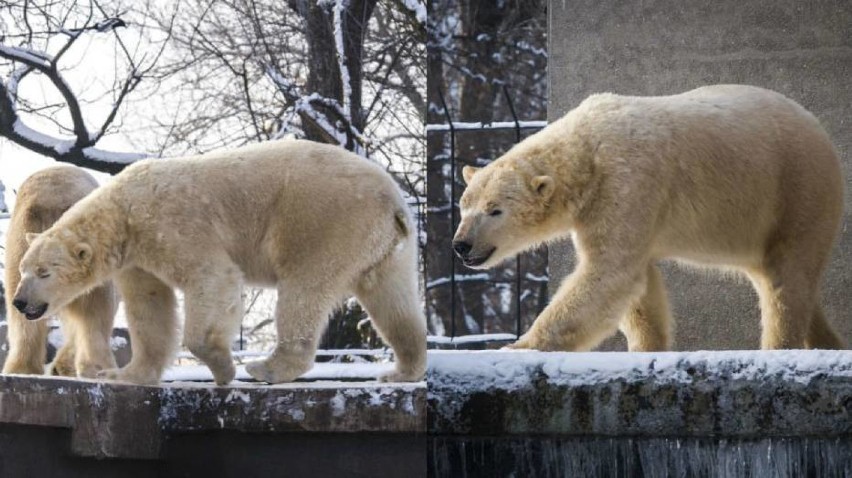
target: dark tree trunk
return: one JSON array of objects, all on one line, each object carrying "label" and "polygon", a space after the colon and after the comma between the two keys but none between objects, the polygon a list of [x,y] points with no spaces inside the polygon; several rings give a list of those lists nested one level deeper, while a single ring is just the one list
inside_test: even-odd
[{"label": "dark tree trunk", "polygon": [[[291,0],[290,5],[305,21],[305,29],[308,48],[309,67],[306,89],[307,94],[318,94],[324,98],[333,99],[342,105],[345,88],[341,80],[334,30],[334,1],[319,6],[317,0]],[[378,0],[350,0],[342,12],[343,41],[346,60],[345,65],[349,75],[351,92],[351,119],[342,117],[335,108],[313,101],[312,106],[325,117],[329,124],[335,125],[342,132],[346,134],[346,149],[355,150],[357,139],[352,130],[363,132],[364,122],[362,103],[362,61],[365,30]],[[312,140],[330,143],[338,142],[325,130],[306,114],[302,112],[301,116],[306,137]]]}]

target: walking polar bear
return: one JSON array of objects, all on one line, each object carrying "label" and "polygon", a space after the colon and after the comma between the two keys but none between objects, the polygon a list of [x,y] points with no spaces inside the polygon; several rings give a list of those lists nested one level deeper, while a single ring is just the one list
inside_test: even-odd
[{"label": "walking polar bear", "polygon": [[523,141],[485,168],[464,167],[463,176],[468,185],[460,201],[461,217],[453,247],[470,268],[487,268],[539,243],[572,236],[578,260],[577,268],[561,285],[528,332],[510,347],[544,350],[588,350],[621,328],[632,351],[668,350],[671,344],[671,319],[662,277],[654,263],[664,258],[745,272],[759,293],[762,316],[761,348],[842,348],[844,343],[831,329],[819,304],[821,278],[838,232],[843,210],[843,182],[839,160],[825,131],[808,111],[778,93],[750,86],[722,85],[699,88],[679,95],[660,97],[629,97],[610,94],[592,95],[567,115]]},{"label": "walking polar bear", "polygon": [[[14,306],[13,295],[21,279],[19,265],[28,247],[25,235],[45,231],[70,207],[97,188],[98,184],[93,177],[81,169],[69,166],[58,166],[39,171],[25,180],[19,188],[6,237],[5,278],[9,351],[3,369],[3,373],[26,374],[45,374],[46,344],[49,329],[47,321],[31,321]],[[116,291],[110,281],[78,297],[63,307],[54,309],[61,320],[65,342],[48,368],[49,374],[94,378],[99,371],[117,367],[110,345],[110,340],[117,303]]]},{"label": "walking polar bear", "polygon": [[125,302],[133,355],[127,367],[101,372],[106,378],[145,384],[156,383],[178,348],[174,287],[183,290],[185,298],[184,345],[210,368],[217,384],[228,384],[236,375],[230,347],[242,319],[241,289],[245,283],[277,288],[276,322],[279,342],[269,358],[247,365],[247,371],[258,380],[273,383],[293,380],[312,367],[316,348],[330,311],[345,295],[353,293],[370,314],[378,331],[395,352],[396,370],[380,378],[389,381],[417,381],[425,374],[425,319],[418,300],[416,236],[408,209],[393,179],[379,166],[337,147],[305,141],[284,140],[180,159],[139,161],[70,209],[57,223],[34,240],[21,263],[22,278],[16,298],[25,314],[48,315],[106,279],[115,277]]}]

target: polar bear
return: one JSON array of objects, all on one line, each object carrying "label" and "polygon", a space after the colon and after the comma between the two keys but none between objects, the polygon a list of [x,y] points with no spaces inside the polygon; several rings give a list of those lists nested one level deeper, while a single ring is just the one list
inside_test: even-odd
[{"label": "polar bear", "polygon": [[467,187],[460,200],[461,220],[454,238],[454,249],[469,268],[489,268],[531,246],[571,236],[579,263],[526,334],[510,347],[544,350],[589,350],[621,328],[632,351],[667,350],[671,345],[671,317],[662,278],[655,262],[669,258],[692,264],[744,272],[760,296],[763,349],[796,348],[842,348],[844,343],[831,329],[819,304],[821,278],[839,229],[843,211],[843,182],[839,159],[819,122],[801,106],[778,93],[751,86],[721,85],[699,88],[679,95],[658,97],[631,97],[608,94],[592,95],[567,115],[523,141],[483,169],[467,167],[462,170]]},{"label": "polar bear", "polygon": [[344,297],[353,293],[370,314],[374,325],[396,354],[396,370],[380,378],[387,381],[417,381],[425,374],[425,319],[418,296],[416,235],[408,209],[394,180],[379,166],[335,146],[297,140],[283,140],[185,158],[139,161],[70,209],[59,221],[33,241],[21,264],[22,279],[16,297],[33,314],[47,315],[104,280],[115,276],[125,303],[133,354],[125,368],[101,372],[105,378],[144,384],[157,383],[178,347],[174,287],[183,290],[185,301],[184,345],[212,370],[216,384],[228,384],[236,375],[230,347],[242,319],[241,289],[245,283],[277,288],[276,322],[279,342],[269,358],[247,365],[247,371],[258,380],[273,383],[292,381],[312,367],[316,348],[330,311]]},{"label": "polar bear", "polygon": [[[19,188],[6,237],[5,279],[9,351],[2,373],[41,374],[45,373],[46,345],[48,325],[46,320],[31,321],[26,319],[35,318],[31,312],[28,316],[16,309],[12,296],[20,281],[19,265],[27,247],[26,234],[41,232],[48,228],[70,207],[99,186],[93,177],[81,169],[70,166],[58,166],[39,171],[27,178]],[[116,363],[110,348],[110,340],[117,303],[116,293],[112,283],[108,281],[104,285],[94,288],[60,308],[54,309],[61,320],[65,342],[48,368],[50,374],[67,375],[92,378],[101,370],[116,368]]]}]

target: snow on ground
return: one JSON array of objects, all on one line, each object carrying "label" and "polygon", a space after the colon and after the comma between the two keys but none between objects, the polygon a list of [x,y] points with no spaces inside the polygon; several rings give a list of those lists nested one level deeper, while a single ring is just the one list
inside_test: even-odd
[{"label": "snow on ground", "polygon": [[444,336],[435,336],[433,335],[427,336],[427,343],[440,344],[454,344],[458,345],[463,344],[484,343],[510,341],[514,342],[517,338],[516,334],[502,333],[495,333],[491,334],[477,334],[452,337]]},{"label": "snow on ground", "polygon": [[633,353],[625,352],[583,352],[579,353],[522,351],[429,351],[427,378],[430,388],[455,388],[461,391],[471,391],[493,389],[515,389],[529,387],[534,380],[545,379],[549,384],[573,386],[588,385],[616,380],[638,381],[647,380],[689,383],[699,376],[703,379],[734,380],[738,379],[753,380],[776,378],[806,383],[815,377],[825,375],[852,378],[852,351],[781,350],[777,351],[717,351]]},{"label": "snow on ground", "polygon": [[[320,380],[341,381],[374,380],[380,375],[386,372],[393,371],[394,363],[332,363],[324,362],[315,364],[313,369],[302,376],[301,380]],[[165,373],[162,380],[166,382],[213,382],[213,375],[205,365],[183,365],[169,368]],[[240,365],[237,369],[236,380],[243,381],[252,379],[250,375],[245,371],[245,367]]]}]

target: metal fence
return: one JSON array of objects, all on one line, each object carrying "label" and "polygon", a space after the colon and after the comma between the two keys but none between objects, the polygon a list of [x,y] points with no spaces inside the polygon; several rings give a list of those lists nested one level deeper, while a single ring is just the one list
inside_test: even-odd
[{"label": "metal fence", "polygon": [[[523,121],[518,118],[509,90],[504,85],[502,92],[512,117],[511,121],[484,123],[458,122],[453,118],[444,96],[444,92],[438,87],[437,93],[446,123],[442,124],[430,124],[426,126],[426,134],[442,134],[449,135],[450,199],[451,204],[448,208],[449,225],[448,238],[454,235],[458,220],[458,204],[456,187],[457,170],[458,164],[456,140],[459,135],[475,132],[509,130],[514,131],[514,145],[521,141],[523,130],[539,130],[546,126],[546,121]],[[440,285],[450,287],[449,309],[451,315],[448,337],[457,338],[457,283],[458,279],[455,253],[449,250],[449,281]],[[520,336],[524,331],[522,325],[521,291],[522,271],[522,255],[515,257],[514,302],[513,306],[515,337]],[[424,284],[429,284],[426,267],[424,265]],[[542,280],[547,281],[546,275]],[[426,256],[424,251],[424,263]]]}]

